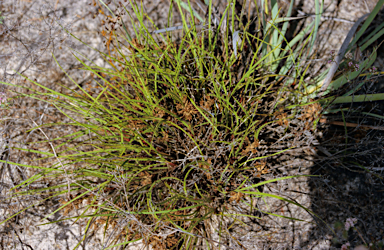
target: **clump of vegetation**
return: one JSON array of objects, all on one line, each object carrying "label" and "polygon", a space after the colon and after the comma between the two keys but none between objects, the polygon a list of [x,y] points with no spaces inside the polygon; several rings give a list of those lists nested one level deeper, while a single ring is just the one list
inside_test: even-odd
[{"label": "clump of vegetation", "polygon": [[[213,6],[211,1],[204,1],[205,21],[188,2],[174,1],[182,18],[182,37],[176,41],[172,35],[174,28],[159,30],[146,24],[154,22],[143,12],[142,5],[132,1],[127,4],[119,3],[121,13],[113,13],[103,1],[99,1],[109,13],[105,14],[110,26],[104,33],[108,53],[101,53],[111,67],[105,68],[87,64],[84,59],[75,56],[97,79],[95,88],[80,86],[70,94],[59,93],[29,79],[34,84],[44,89],[28,96],[50,103],[71,118],[75,133],[67,135],[61,148],[76,140],[81,142],[60,152],[53,148],[53,152],[37,152],[58,161],[50,167],[28,166],[42,170],[16,187],[18,191],[15,195],[38,194],[48,194],[47,199],[60,196],[62,205],[45,218],[61,210],[67,215],[85,201],[86,205],[81,214],[73,218],[87,220],[84,238],[91,229],[113,229],[105,244],[110,248],[142,240],[156,249],[192,249],[198,246],[211,247],[221,243],[211,238],[214,233],[222,237],[230,236],[228,229],[234,221],[240,221],[245,217],[260,218],[253,213],[272,214],[256,205],[256,201],[269,197],[288,202],[310,211],[292,200],[264,192],[263,185],[286,179],[299,177],[299,175],[274,178],[273,172],[276,166],[275,157],[305,145],[314,135],[323,110],[333,103],[350,102],[349,95],[357,90],[358,86],[344,95],[322,97],[321,93],[332,94],[331,90],[338,89],[370,68],[376,56],[375,51],[367,60],[340,67],[342,75],[323,89],[327,71],[307,82],[308,71],[322,11],[324,6],[316,0],[316,19],[288,41],[285,36],[292,17],[293,0],[283,18],[276,0],[258,6],[254,3],[259,11],[255,16],[245,16],[247,2],[230,1],[222,15]],[[345,51],[338,52],[331,61],[338,67],[345,52],[356,50],[355,42],[372,20],[383,1],[381,1]],[[54,178],[57,184],[44,188],[28,190],[28,184]],[[129,34],[127,26],[123,21],[122,13],[129,14],[135,34]],[[238,204],[246,205],[249,209],[240,214],[233,208]],[[168,27],[172,26],[172,9],[170,9]],[[372,42],[368,37],[364,46]],[[115,32],[118,26],[123,32]],[[231,222],[222,224],[227,219]]]}]

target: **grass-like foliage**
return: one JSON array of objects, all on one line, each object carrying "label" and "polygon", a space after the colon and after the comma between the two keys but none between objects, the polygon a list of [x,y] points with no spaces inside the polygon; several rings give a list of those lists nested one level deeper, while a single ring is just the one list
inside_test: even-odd
[{"label": "grass-like foliage", "polygon": [[[34,84],[44,89],[28,96],[51,103],[74,122],[64,125],[76,127],[76,132],[59,139],[67,141],[53,148],[51,152],[36,152],[57,161],[51,167],[25,166],[41,170],[16,187],[18,191],[15,195],[48,194],[47,199],[60,196],[63,204],[48,217],[60,210],[68,213],[86,199],[88,204],[77,219],[88,220],[84,236],[101,221],[105,230],[114,229],[105,239],[105,249],[129,244],[140,239],[158,249],[192,249],[200,244],[209,248],[222,243],[212,239],[212,234],[228,237],[230,224],[221,223],[226,219],[233,223],[245,217],[257,218],[254,212],[259,211],[263,214],[272,214],[255,203],[266,197],[279,199],[300,206],[296,202],[263,191],[263,185],[299,176],[273,178],[271,172],[276,166],[275,157],[306,144],[316,127],[322,111],[319,99],[315,101],[310,95],[320,88],[325,73],[314,81],[305,81],[323,9],[323,5],[316,1],[316,19],[288,41],[285,37],[289,22],[297,18],[291,17],[293,0],[283,18],[276,0],[263,2],[256,16],[246,16],[248,9],[232,0],[221,16],[210,2],[205,0],[206,20],[193,9],[190,2],[174,1],[183,20],[181,40],[173,40],[174,28],[160,30],[145,24],[154,23],[143,11],[142,4],[130,0],[119,9],[130,17],[135,34],[130,34],[119,13],[112,13],[105,3],[100,0],[112,25],[122,28],[120,33],[113,29],[103,35],[107,37],[108,53],[101,53],[111,67],[105,68],[85,63],[88,59],[74,55],[79,62],[98,79],[97,90],[88,89],[74,82],[78,88],[67,94],[57,92],[29,79]],[[54,179],[56,184],[47,188],[28,190],[28,184],[43,180]],[[239,203],[248,208],[243,214],[232,208]],[[168,27],[172,26],[172,8],[169,12]],[[356,76],[369,64],[365,62]],[[40,127],[55,126],[59,124],[46,124]],[[58,148],[65,146],[65,150],[58,152]],[[75,146],[70,146],[76,140]]]}]

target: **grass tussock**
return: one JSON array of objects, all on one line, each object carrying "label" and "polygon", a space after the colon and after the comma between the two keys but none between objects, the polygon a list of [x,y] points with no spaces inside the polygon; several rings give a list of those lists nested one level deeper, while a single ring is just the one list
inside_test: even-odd
[{"label": "grass tussock", "polygon": [[[49,199],[60,197],[61,206],[46,217],[60,211],[67,217],[75,210],[81,209],[81,215],[69,218],[86,221],[84,239],[91,230],[102,229],[109,234],[105,244],[109,249],[141,240],[155,249],[191,249],[201,246],[209,248],[223,243],[212,239],[213,233],[223,237],[231,237],[228,228],[245,217],[261,218],[253,214],[272,214],[256,204],[268,197],[284,201],[311,211],[292,200],[265,192],[264,185],[282,180],[300,177],[295,175],[275,178],[276,156],[307,145],[315,137],[316,127],[323,112],[332,103],[349,102],[347,96],[331,96],[332,90],[340,89],[350,80],[368,70],[368,74],[376,74],[371,67],[376,52],[365,61],[350,63],[346,58],[340,66],[341,72],[326,90],[322,88],[327,71],[308,81],[309,69],[323,5],[316,1],[316,19],[288,41],[285,36],[291,17],[293,0],[283,18],[276,2],[255,7],[259,10],[253,17],[245,17],[247,2],[230,1],[222,15],[206,0],[206,19],[199,23],[198,13],[189,2],[173,1],[183,20],[181,40],[174,40],[172,33],[175,28],[160,30],[147,25],[152,22],[139,3],[131,1],[119,5],[119,11],[129,16],[135,34],[130,34],[121,14],[115,14],[100,0],[104,7],[108,28],[102,34],[106,39],[107,53],[100,52],[109,64],[108,69],[87,63],[86,55],[73,55],[96,80],[79,86],[74,90],[62,85],[72,94],[59,93],[35,81],[27,79],[44,90],[28,95],[53,105],[73,121],[68,124],[46,124],[38,128],[61,125],[73,126],[76,132],[59,139],[66,141],[48,152],[35,151],[56,162],[47,167],[32,166],[40,171],[14,188],[15,195],[44,194]],[[43,188],[28,189],[28,184],[54,179],[56,184]],[[346,50],[332,55],[331,63],[341,64],[338,57],[347,51],[354,51],[355,38]],[[240,203],[248,208],[243,214],[235,209]],[[271,213],[276,216],[294,220],[300,219]],[[169,28],[172,21],[172,8],[169,12]],[[76,140],[75,146],[66,146]],[[121,33],[115,31],[118,26]],[[357,87],[347,93],[353,93]]]}]

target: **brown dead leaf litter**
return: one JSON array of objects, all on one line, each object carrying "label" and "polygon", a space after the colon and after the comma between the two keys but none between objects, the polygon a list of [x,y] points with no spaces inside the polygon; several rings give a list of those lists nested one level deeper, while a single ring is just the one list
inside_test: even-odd
[{"label": "brown dead leaf litter", "polygon": [[[349,141],[359,141],[342,148],[337,146],[345,141],[343,129],[336,125],[326,126],[321,124],[316,135],[301,152],[294,151],[272,160],[279,164],[279,177],[294,174],[322,174],[324,178],[303,178],[287,180],[263,186],[264,192],[288,197],[313,211],[331,227],[338,221],[345,222],[346,218],[353,217],[358,219],[358,227],[361,237],[356,233],[350,234],[348,241],[354,246],[364,243],[361,238],[368,242],[383,241],[383,213],[384,187],[380,179],[353,166],[341,166],[339,151],[354,151],[348,157],[366,160],[366,166],[379,168],[383,165],[383,133],[373,130],[350,129],[348,136]],[[0,2],[1,12],[5,19],[4,24],[0,24],[1,75],[2,81],[29,87],[33,86],[13,72],[17,70],[47,87],[66,92],[58,83],[74,89],[74,85],[57,65],[52,57],[52,53],[63,68],[73,79],[81,84],[89,82],[93,78],[79,70],[80,65],[72,55],[71,47],[94,60],[101,66],[105,66],[96,53],[67,35],[53,20],[58,21],[82,40],[105,52],[104,39],[99,34],[101,27],[93,1],[81,0],[51,0],[23,1],[5,0]],[[215,232],[219,224],[228,224],[229,221],[216,218],[205,226],[211,230],[214,240],[223,242],[227,246],[220,249],[339,249],[341,244],[333,242],[333,235],[325,225],[304,210],[280,201],[266,199],[267,204],[258,200],[260,208],[288,217],[299,218],[312,223],[293,221],[264,214],[254,214],[262,220],[249,218],[229,228],[233,238],[219,239]],[[31,152],[23,152],[16,150],[4,150],[4,146],[52,152],[49,143],[32,144],[50,138],[56,138],[72,132],[68,127],[43,128],[45,135],[39,130],[28,131],[37,125],[70,121],[53,107],[34,99],[24,98],[18,100],[10,110],[2,110],[1,139],[2,159],[22,164],[47,166],[53,163],[46,161],[36,161],[37,155]],[[37,226],[42,218],[59,207],[63,200],[55,199],[31,208],[0,227],[0,245],[2,249],[72,249],[82,237],[81,233],[85,226],[84,222],[63,221],[56,224]],[[376,1],[326,0],[323,5],[327,7],[319,31],[320,39],[317,45],[317,59],[319,63],[312,69],[315,73],[326,63],[330,50],[339,48],[354,21],[374,8]],[[33,169],[2,163],[0,173],[0,216],[2,220],[41,199],[33,195],[8,201],[4,200],[10,189],[33,174]],[[144,1],[147,12],[163,29],[166,22],[168,1]],[[107,241],[99,231],[105,222],[97,221],[92,235],[80,245],[80,249],[102,249]],[[315,10],[312,1],[297,1],[293,15],[314,15]],[[59,212],[44,222],[59,220],[65,215],[78,216],[87,201],[83,200],[83,204],[73,204],[75,209]],[[244,204],[237,203],[239,198],[234,193],[231,204],[237,214],[248,209]],[[153,236],[151,244],[159,249],[170,246]],[[375,64],[383,70],[383,53]],[[130,245],[127,249],[141,249],[143,244]],[[54,183],[39,183],[42,187]],[[266,171],[261,165],[259,171]],[[59,140],[53,145],[60,145]],[[8,90],[2,85],[3,91]]]}]

